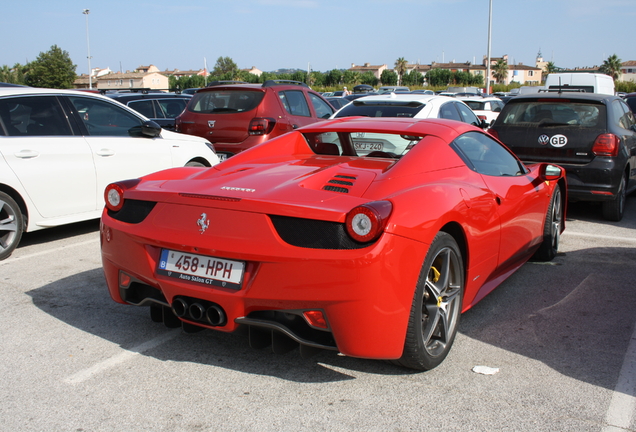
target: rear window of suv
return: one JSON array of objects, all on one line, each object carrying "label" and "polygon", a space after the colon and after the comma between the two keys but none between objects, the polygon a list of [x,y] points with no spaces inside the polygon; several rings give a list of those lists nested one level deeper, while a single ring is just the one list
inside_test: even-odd
[{"label": "rear window of suv", "polygon": [[568,125],[593,128],[605,128],[607,123],[606,116],[606,107],[602,104],[572,101],[560,99],[555,101],[547,100],[533,100],[513,103],[509,103],[500,115],[498,123],[511,126],[518,125],[540,125],[544,126],[555,125]]},{"label": "rear window of suv", "polygon": [[226,90],[221,89],[210,91],[200,91],[196,93],[188,107],[189,111],[196,113],[208,114],[213,113],[232,113],[249,111],[257,107],[263,99],[265,93],[261,91],[239,90]]},{"label": "rear window of suv", "polygon": [[364,116],[371,117],[407,117],[412,118],[425,107],[425,104],[417,101],[410,102],[406,101],[361,101],[355,100],[343,108],[337,113],[336,117]]}]

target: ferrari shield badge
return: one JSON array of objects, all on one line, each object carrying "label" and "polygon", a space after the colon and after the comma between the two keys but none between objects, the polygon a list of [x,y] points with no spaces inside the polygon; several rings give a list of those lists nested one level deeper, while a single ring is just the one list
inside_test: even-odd
[{"label": "ferrari shield badge", "polygon": [[200,228],[199,230],[202,235],[205,231],[206,231],[209,226],[210,221],[207,218],[207,214],[202,212],[201,217],[201,218],[197,220],[197,224]]}]

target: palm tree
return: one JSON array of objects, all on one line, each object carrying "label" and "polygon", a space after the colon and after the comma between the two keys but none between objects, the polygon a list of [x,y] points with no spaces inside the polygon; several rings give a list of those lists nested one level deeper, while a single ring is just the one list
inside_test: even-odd
[{"label": "palm tree", "polygon": [[508,66],[507,62],[503,59],[498,59],[496,64],[492,67],[492,74],[497,83],[504,83],[507,77],[508,73]]},{"label": "palm tree", "polygon": [[618,58],[616,54],[613,54],[605,60],[599,69],[599,72],[603,73],[612,77],[615,82],[620,76],[621,72],[622,61]]},{"label": "palm tree", "polygon": [[408,61],[406,60],[402,57],[401,57],[396,60],[395,65],[395,72],[397,73],[398,77],[398,85],[401,85],[402,81],[402,77],[406,71],[407,69]]}]

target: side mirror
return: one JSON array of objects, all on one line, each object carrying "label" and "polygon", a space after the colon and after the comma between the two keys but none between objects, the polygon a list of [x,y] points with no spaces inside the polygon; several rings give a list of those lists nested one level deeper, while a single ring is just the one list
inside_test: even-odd
[{"label": "side mirror", "polygon": [[554,165],[543,163],[540,168],[540,176],[543,181],[556,181],[564,176],[564,171],[561,167]]},{"label": "side mirror", "polygon": [[157,122],[151,121],[147,121],[142,124],[142,126],[141,131],[144,136],[155,137],[160,136],[161,132],[161,126],[156,123]]}]

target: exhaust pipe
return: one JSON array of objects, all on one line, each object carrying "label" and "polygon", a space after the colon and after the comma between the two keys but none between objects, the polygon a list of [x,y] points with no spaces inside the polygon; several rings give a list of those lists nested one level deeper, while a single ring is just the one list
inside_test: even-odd
[{"label": "exhaust pipe", "polygon": [[206,318],[209,324],[213,326],[220,326],[225,325],[226,321],[226,317],[225,313],[221,307],[216,305],[211,305],[205,313]]},{"label": "exhaust pipe", "polygon": [[200,321],[205,315],[206,311],[204,307],[199,303],[193,303],[189,308],[189,314],[192,319],[196,321]]},{"label": "exhaust pipe", "polygon": [[188,311],[188,305],[185,300],[184,300],[180,298],[175,298],[172,304],[172,309],[175,315],[180,318],[184,317]]}]

